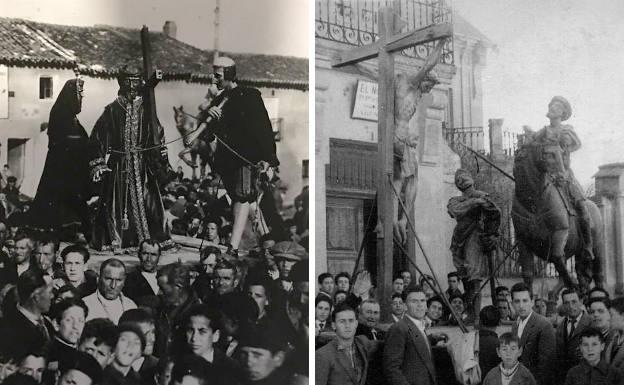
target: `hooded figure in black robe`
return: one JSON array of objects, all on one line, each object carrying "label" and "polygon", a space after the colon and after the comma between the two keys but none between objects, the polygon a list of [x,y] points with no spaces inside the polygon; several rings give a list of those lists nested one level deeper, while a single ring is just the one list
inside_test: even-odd
[{"label": "hooded figure in black robe", "polygon": [[67,80],[51,110],[47,129],[49,140],[48,151],[44,168],[33,204],[28,214],[28,226],[36,230],[57,232],[65,239],[72,239],[76,233],[89,234],[89,219],[86,201],[90,198],[89,163],[92,156],[88,143],[88,135],[76,116],[81,111],[83,87],[84,81],[78,78]]}]

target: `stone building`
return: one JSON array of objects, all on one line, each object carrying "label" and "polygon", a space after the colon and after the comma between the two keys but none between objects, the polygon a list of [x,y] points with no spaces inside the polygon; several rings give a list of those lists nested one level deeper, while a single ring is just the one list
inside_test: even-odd
[{"label": "stone building", "polygon": [[[377,63],[375,59],[337,69],[331,67],[331,60],[340,51],[373,41],[377,30],[376,20],[379,4],[325,0],[316,9],[315,21],[316,71],[315,87],[316,141],[315,145],[316,157],[315,189],[316,195],[316,272],[353,271],[362,240],[367,233],[359,268],[369,269],[375,276],[376,264],[375,245],[376,240],[375,223],[369,220],[375,198],[378,138],[376,116],[362,118],[362,98],[376,109],[376,86],[366,94],[358,84],[376,85]],[[445,142],[442,128],[483,126],[481,75],[489,42],[475,27],[437,2],[427,5],[411,0],[401,0],[399,13],[406,24],[405,30],[414,30],[439,21],[453,21],[454,33],[451,49],[445,49],[442,60],[434,69],[440,82],[424,100],[410,123],[417,125],[419,132],[419,168],[418,195],[415,206],[415,227],[438,277],[443,277],[453,268],[449,248],[454,222],[447,214],[446,205],[449,197],[459,194],[454,185],[454,172],[460,165],[460,158]],[[423,64],[426,51],[421,47],[396,55],[394,71],[408,73],[417,71]],[[428,273],[421,251],[416,251],[416,263]],[[394,262],[394,271],[399,267],[409,267],[406,260]],[[391,285],[378,279],[376,285]],[[413,242],[407,247],[417,250]]]},{"label": "stone building", "polygon": [[[84,27],[48,24],[18,19],[0,18],[0,164],[9,164],[13,172],[22,181],[22,192],[31,195],[35,193],[46,156],[47,134],[43,132],[52,106],[65,81],[74,76],[72,68],[79,64],[85,81],[85,95],[82,111],[78,117],[88,133],[105,106],[117,96],[118,85],[115,77],[122,65],[130,63],[142,68],[141,46],[139,30],[103,25]],[[291,204],[307,181],[308,145],[308,59],[269,55],[222,53],[236,60],[240,83],[258,88],[261,92],[278,138],[277,151],[281,162],[280,175],[288,187],[283,203]],[[156,88],[158,117],[165,128],[166,141],[174,140],[180,136],[175,127],[173,107],[183,105],[188,113],[194,114],[206,95],[208,76],[212,71],[213,52],[199,49],[176,39],[175,23],[167,21],[162,31],[150,32],[154,67],[164,70],[164,78]],[[191,176],[191,170],[176,156],[183,147],[181,140],[169,145],[169,158],[173,167],[184,166],[186,175]]]}]

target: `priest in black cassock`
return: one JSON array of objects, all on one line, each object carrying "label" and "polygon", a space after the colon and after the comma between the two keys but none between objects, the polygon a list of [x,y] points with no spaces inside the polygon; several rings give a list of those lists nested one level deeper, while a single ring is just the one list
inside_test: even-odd
[{"label": "priest in black cassock", "polygon": [[90,137],[90,145],[97,150],[97,156],[90,163],[91,178],[97,185],[96,189],[99,199],[91,243],[95,249],[110,249],[114,251],[137,246],[145,239],[155,239],[163,248],[172,244],[169,231],[165,225],[163,205],[159,187],[162,181],[158,180],[159,168],[166,162],[167,148],[154,146],[154,143],[165,143],[162,127],[152,128],[146,113],[145,82],[138,70],[126,67],[120,71],[118,79],[120,88],[117,98],[107,106],[95,125]]}]

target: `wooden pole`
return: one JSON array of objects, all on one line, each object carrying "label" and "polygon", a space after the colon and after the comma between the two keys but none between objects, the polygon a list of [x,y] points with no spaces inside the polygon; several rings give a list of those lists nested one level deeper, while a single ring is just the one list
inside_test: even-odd
[{"label": "wooden pole", "polygon": [[[386,185],[386,181],[393,176],[393,142],[395,113],[394,108],[394,59],[393,54],[381,48],[378,58],[379,73],[378,92],[378,158],[377,193],[378,222],[377,231],[377,277],[376,277],[378,297],[382,310],[381,314],[385,321],[391,315],[389,308],[393,270],[393,197]],[[379,12],[379,33],[380,39],[384,44],[386,39],[394,34],[395,24],[395,16],[392,8],[381,8]]]}]

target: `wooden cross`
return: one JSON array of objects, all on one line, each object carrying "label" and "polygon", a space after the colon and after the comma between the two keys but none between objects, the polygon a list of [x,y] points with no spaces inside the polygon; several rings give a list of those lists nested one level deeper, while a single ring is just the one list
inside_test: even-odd
[{"label": "wooden cross", "polygon": [[[392,282],[393,266],[393,214],[394,206],[392,189],[388,182],[393,180],[393,170],[395,110],[395,82],[394,53],[410,47],[441,39],[452,37],[452,25],[448,23],[437,24],[413,31],[402,33],[398,33],[403,23],[393,8],[380,8],[379,13],[379,39],[374,43],[344,51],[332,62],[332,66],[336,68],[353,64],[377,57],[378,61],[378,140],[379,144],[378,159],[377,188],[377,213],[378,217],[377,250],[377,281],[376,285],[382,308],[386,307],[391,294],[390,283]],[[389,315],[390,311],[382,311],[382,315]]]}]

